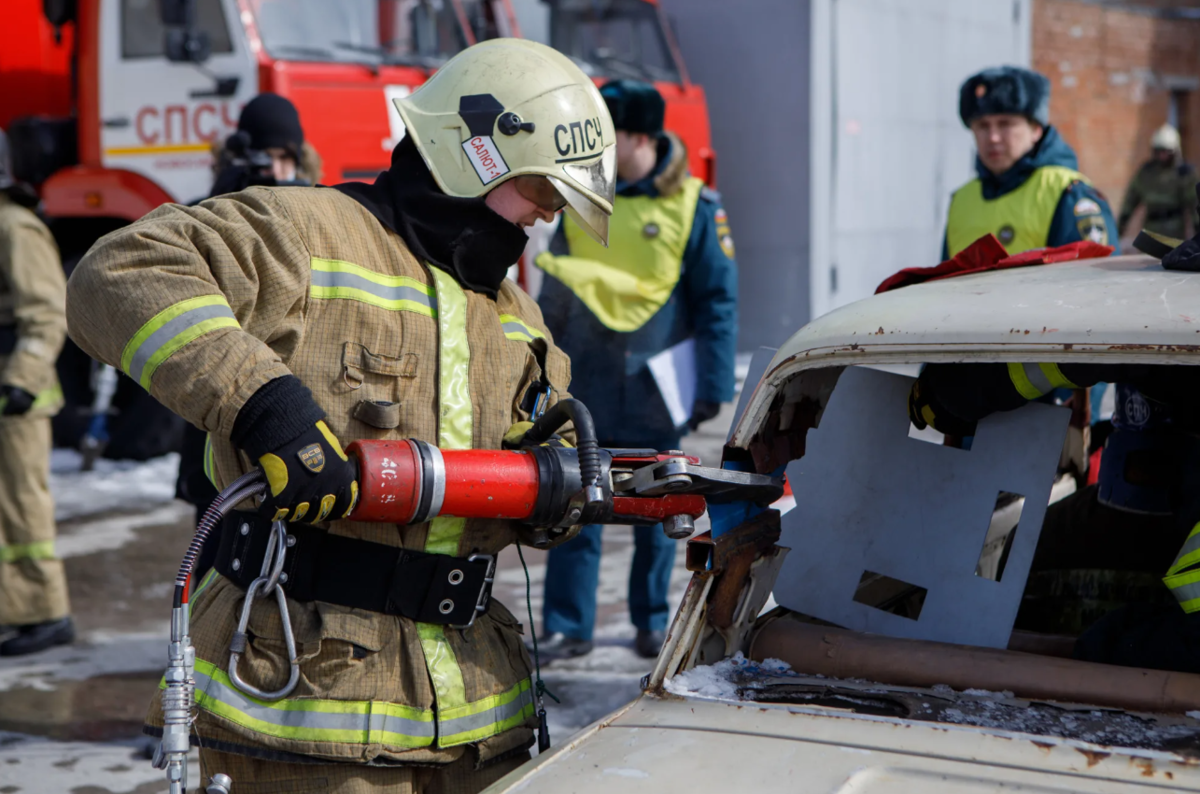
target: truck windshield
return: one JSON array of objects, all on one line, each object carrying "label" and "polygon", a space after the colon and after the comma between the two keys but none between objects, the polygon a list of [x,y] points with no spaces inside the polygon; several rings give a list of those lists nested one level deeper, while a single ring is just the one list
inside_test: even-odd
[{"label": "truck windshield", "polygon": [[591,75],[654,81],[680,82],[680,75],[667,43],[656,7],[645,0],[548,0],[550,7],[550,27],[551,45],[574,59],[586,71]]},{"label": "truck windshield", "polygon": [[251,0],[250,5],[265,48],[274,58],[307,61],[413,65],[434,68],[467,46],[462,23],[470,25],[477,41],[495,36],[490,10],[479,0]]}]

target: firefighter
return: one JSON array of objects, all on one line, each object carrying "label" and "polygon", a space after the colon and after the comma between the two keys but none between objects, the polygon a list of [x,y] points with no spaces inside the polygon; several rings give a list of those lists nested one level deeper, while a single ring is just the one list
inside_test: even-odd
[{"label": "firefighter", "polygon": [[993,412],[1018,408],[1059,388],[1086,388],[1101,382],[1116,383],[1116,403],[1112,421],[1114,429],[1104,446],[1098,482],[1050,506],[1044,520],[1016,627],[1046,633],[1080,635],[1074,655],[1088,661],[1200,673],[1200,499],[1200,428],[1190,407],[1200,379],[1192,367],[1122,365],[1005,363],[1001,364],[926,365],[909,395],[909,415],[918,428],[929,426],[954,437],[974,435],[974,423]]},{"label": "firefighter", "polygon": [[[89,353],[122,368],[168,406],[213,435],[210,469],[221,487],[257,465],[270,487],[253,514],[248,502],[223,525],[216,563],[190,600],[198,693],[196,730],[203,774],[227,773],[238,791],[478,791],[526,760],[537,720],[520,623],[489,594],[488,560],[525,531],[515,522],[442,518],[410,527],[347,521],[358,492],[356,465],[345,456],[343,442],[361,438],[421,439],[441,448],[500,448],[509,426],[529,419],[532,405],[567,397],[569,360],[553,343],[535,303],[504,277],[527,243],[524,228],[563,209],[601,242],[605,240],[616,171],[613,126],[595,85],[568,59],[540,43],[497,38],[472,46],[442,66],[419,90],[394,103],[409,133],[394,149],[391,167],[372,183],[323,188],[257,187],[188,207],[166,206],[99,241],[72,275],[68,290],[69,331]],[[286,590],[300,683],[281,701],[250,697],[227,668],[231,642],[248,585],[261,570],[272,518],[288,521]],[[273,691],[289,678],[289,659],[275,598],[254,599],[238,673],[250,687]],[[570,156],[561,155],[562,129],[576,129]],[[162,731],[157,698],[147,719],[150,732]],[[478,574],[466,588],[463,570]]]},{"label": "firefighter", "polygon": [[1195,233],[1196,201],[1194,190],[1197,183],[1197,176],[1193,166],[1183,161],[1180,136],[1177,129],[1166,123],[1153,134],[1151,158],[1141,166],[1128,186],[1122,204],[1119,224],[1122,238],[1128,233],[1130,221],[1139,209],[1144,209],[1143,229],[1168,237],[1181,240],[1189,238]]},{"label": "firefighter", "polygon": [[1084,240],[1105,244],[1116,240],[1116,226],[1106,200],[1077,169],[1077,156],[1048,120],[1050,81],[1039,73],[1016,67],[999,67],[986,70],[969,78],[960,88],[959,116],[974,136],[977,150],[976,171],[978,176],[953,194],[949,210],[942,259],[950,259],[984,235],[994,234],[1010,254]]},{"label": "firefighter", "polygon": [[0,611],[0,625],[14,628],[17,634],[0,643],[0,656],[26,655],[74,641],[74,634],[63,562],[56,557],[54,508],[49,486],[52,417],[64,403],[54,364],[66,336],[65,281],[58,250],[49,230],[33,211],[38,202],[35,193],[14,180],[6,134],[0,129],[0,461]]},{"label": "firefighter", "polygon": [[[571,219],[564,219],[548,251],[536,261],[547,275],[538,300],[554,338],[575,362],[573,392],[592,409],[602,446],[678,449],[682,433],[714,417],[733,394],[737,320],[737,276],[730,228],[719,195],[687,172],[687,151],[679,138],[663,130],[664,100],[653,86],[630,80],[614,80],[601,88],[617,131],[617,193],[609,248],[601,248]],[[538,645],[550,659],[578,656],[591,652],[603,527],[590,524],[576,538],[550,552],[545,584],[544,637]],[[667,594],[676,548],[657,525],[634,528],[635,549],[629,583],[630,613],[637,631],[635,647],[640,656],[655,657],[662,644],[669,612]],[[676,428],[647,364],[649,358],[691,337],[695,342],[696,401],[685,427]]]}]

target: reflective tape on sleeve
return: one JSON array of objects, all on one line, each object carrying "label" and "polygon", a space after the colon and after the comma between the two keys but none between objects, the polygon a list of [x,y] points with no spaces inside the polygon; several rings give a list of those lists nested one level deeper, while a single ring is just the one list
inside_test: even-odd
[{"label": "reflective tape on sleeve", "polygon": [[6,546],[0,546],[0,563],[11,563],[26,559],[35,560],[51,560],[56,559],[54,540],[48,540],[25,544],[17,544]]},{"label": "reflective tape on sleeve", "polygon": [[160,365],[190,342],[216,329],[239,326],[231,308],[222,295],[207,295],[186,300],[168,307],[143,325],[124,347],[121,362],[122,370],[149,392],[153,374]]},{"label": "reflective tape on sleeve", "polygon": [[1193,528],[1163,580],[1186,613],[1200,612],[1200,568],[1195,567],[1200,565],[1200,522]]},{"label": "reflective tape on sleeve", "polygon": [[505,336],[511,340],[527,342],[531,342],[535,339],[541,339],[545,336],[541,331],[527,324],[516,316],[508,314],[501,314],[499,319]]},{"label": "reflective tape on sleeve", "polygon": [[1053,363],[1032,364],[1010,363],[1007,366],[1010,379],[1019,394],[1029,400],[1035,400],[1058,388],[1079,388],[1064,375],[1058,365]]},{"label": "reflective tape on sleeve", "polygon": [[409,277],[384,275],[352,263],[339,260],[312,258],[310,296],[319,299],[344,299],[357,301],[392,311],[408,311],[431,317],[436,317],[437,302],[433,288]]}]

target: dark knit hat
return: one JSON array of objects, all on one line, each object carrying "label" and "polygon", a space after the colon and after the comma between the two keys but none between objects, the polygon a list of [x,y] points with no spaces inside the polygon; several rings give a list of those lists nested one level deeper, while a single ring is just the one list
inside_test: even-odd
[{"label": "dark knit hat", "polygon": [[1049,126],[1049,109],[1050,81],[1039,73],[1019,67],[1004,66],[985,70],[967,79],[960,89],[959,112],[964,125],[969,126],[972,120],[978,116],[990,114],[1019,114],[1043,126]]},{"label": "dark knit hat", "polygon": [[238,122],[238,130],[246,132],[250,137],[250,146],[257,151],[275,147],[287,149],[298,162],[304,140],[304,136],[297,109],[288,99],[273,93],[261,93],[244,106]]},{"label": "dark knit hat", "polygon": [[631,79],[618,79],[606,83],[600,88],[600,92],[609,110],[615,129],[635,133],[643,133],[656,136],[662,133],[665,113],[665,103],[663,97],[653,85]]}]

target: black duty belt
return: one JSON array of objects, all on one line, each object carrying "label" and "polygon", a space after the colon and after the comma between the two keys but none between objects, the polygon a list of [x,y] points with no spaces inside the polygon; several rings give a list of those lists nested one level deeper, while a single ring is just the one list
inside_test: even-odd
[{"label": "black duty belt", "polygon": [[[307,525],[288,524],[288,547],[280,583],[288,597],[301,601],[319,601],[410,618],[420,622],[466,628],[488,608],[496,564],[494,555],[476,554],[466,558],[422,552],[340,536]],[[219,548],[214,567],[224,576],[246,589],[260,574],[270,535],[270,523],[251,514],[233,511],[222,523]]]},{"label": "black duty belt", "polygon": [[0,325],[0,355],[7,355],[12,353],[15,349],[17,341],[17,324],[9,324],[7,325]]},{"label": "black duty belt", "polygon": [[1146,216],[1146,221],[1158,221],[1171,220],[1182,217],[1185,210],[1181,207],[1174,207],[1165,209],[1148,210]]}]

